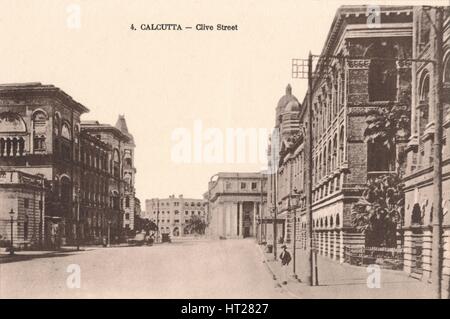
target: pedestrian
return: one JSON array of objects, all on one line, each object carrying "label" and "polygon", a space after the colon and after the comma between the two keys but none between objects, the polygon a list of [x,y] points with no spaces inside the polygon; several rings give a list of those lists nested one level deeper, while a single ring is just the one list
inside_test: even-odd
[{"label": "pedestrian", "polygon": [[291,259],[291,254],[287,251],[287,247],[284,243],[281,247],[283,250],[280,255],[281,266],[282,270],[283,281],[283,285],[286,285],[287,283],[287,278],[288,266],[292,258]]}]

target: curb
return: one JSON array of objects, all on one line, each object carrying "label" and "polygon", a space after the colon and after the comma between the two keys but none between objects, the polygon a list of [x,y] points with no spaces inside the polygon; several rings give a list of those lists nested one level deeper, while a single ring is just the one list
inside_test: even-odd
[{"label": "curb", "polygon": [[266,267],[272,276],[272,279],[277,282],[277,287],[281,288],[281,289],[292,297],[296,299],[301,299],[303,298],[294,293],[289,289],[288,290],[287,285],[283,285],[280,280],[278,280],[275,272],[270,265],[269,266],[268,260],[265,254],[261,248],[260,245],[257,244],[258,249],[260,252],[262,256],[263,262],[266,266]]}]

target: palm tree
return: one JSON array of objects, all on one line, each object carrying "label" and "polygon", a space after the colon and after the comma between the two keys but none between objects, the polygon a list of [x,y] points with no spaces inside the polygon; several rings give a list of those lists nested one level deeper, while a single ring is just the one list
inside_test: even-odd
[{"label": "palm tree", "polygon": [[396,174],[388,174],[369,179],[367,186],[358,202],[353,205],[352,210],[352,222],[355,227],[366,235],[366,245],[376,247],[396,247],[396,234],[398,225],[402,223],[404,210],[404,200],[403,185],[400,177]]},{"label": "palm tree", "polygon": [[149,234],[150,231],[157,231],[158,229],[157,225],[152,221],[146,218],[142,218],[139,216],[135,216],[135,222],[134,220],[135,226],[134,228],[137,233],[143,231],[147,234]]},{"label": "palm tree", "polygon": [[193,215],[190,219],[186,221],[186,225],[185,228],[191,235],[192,233],[201,235],[205,234],[206,224],[206,222],[201,218],[199,216]]}]

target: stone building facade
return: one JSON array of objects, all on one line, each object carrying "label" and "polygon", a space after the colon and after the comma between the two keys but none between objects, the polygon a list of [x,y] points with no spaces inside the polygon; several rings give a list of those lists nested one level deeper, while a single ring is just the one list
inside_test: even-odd
[{"label": "stone building facade", "polygon": [[154,198],[145,201],[146,209],[145,218],[146,218],[154,222],[159,228],[161,233],[167,233],[174,237],[190,236],[190,232],[187,226],[192,216],[196,216],[206,222],[207,218],[206,203],[203,199],[184,198],[182,194],[175,198],[175,195],[171,195],[167,198]]},{"label": "stone building facade", "polygon": [[208,192],[204,195],[208,202],[209,207],[208,218],[208,236],[215,238],[235,238],[258,237],[258,222],[266,210],[267,186],[267,181],[265,176],[261,173],[218,173],[215,178],[208,184]]},{"label": "stone building facade", "polygon": [[10,246],[11,230],[11,217],[10,212],[13,212],[12,218],[13,218],[12,228],[14,245],[22,247],[33,246],[37,246],[43,243],[44,235],[44,218],[43,205],[45,198],[45,187],[44,178],[13,170],[0,170],[0,201],[1,205],[0,214],[0,247]]},{"label": "stone building facade", "polygon": [[[135,192],[134,183],[136,169],[134,167],[134,144],[133,137],[128,131],[124,117],[121,114],[115,126],[100,123],[97,121],[85,121],[81,123],[81,130],[104,144],[109,146],[110,150],[107,154],[106,159],[109,164],[105,169],[109,171],[108,182],[103,184],[97,185],[101,180],[94,179],[90,187],[91,201],[93,195],[95,197],[98,190],[102,190],[107,199],[111,213],[104,215],[91,215],[90,221],[95,224],[102,236],[106,234],[109,226],[111,238],[117,238],[126,235],[129,231],[134,229]],[[101,152],[99,153],[85,154],[85,157],[90,158],[96,169],[97,162],[101,164],[103,156]],[[93,207],[90,203],[89,207]]]},{"label": "stone building facade", "polygon": [[425,61],[414,63],[412,69],[412,89],[411,136],[406,150],[407,158],[407,165],[404,179],[405,185],[404,269],[413,276],[427,281],[431,279],[432,232],[433,202],[433,170],[434,132],[435,128],[434,117],[436,106],[436,85],[437,77],[441,75],[443,82],[442,102],[443,120],[443,131],[442,170],[443,192],[442,196],[443,232],[442,236],[443,251],[442,272],[442,287],[444,295],[448,297],[450,277],[450,217],[448,213],[450,206],[450,150],[448,143],[450,136],[450,28],[449,7],[445,8],[443,20],[444,24],[443,47],[438,47],[436,41],[436,18],[437,12],[434,8],[414,7],[413,14],[413,55],[414,59],[436,60],[439,50],[442,57],[443,74],[436,74],[433,64]]},{"label": "stone building facade", "polygon": [[[352,205],[357,201],[369,179],[383,174],[395,173],[404,169],[405,164],[399,164],[399,155],[408,142],[409,131],[401,131],[395,138],[395,147],[390,149],[379,143],[366,140],[365,131],[376,121],[380,111],[389,107],[395,107],[407,113],[410,107],[411,81],[411,63],[398,61],[412,57],[412,6],[394,6],[380,7],[380,23],[375,29],[367,23],[366,7],[352,6],[342,6],[337,12],[314,72],[312,89],[313,135],[312,174],[313,193],[312,202],[315,243],[319,253],[343,263],[345,247],[364,246],[364,236],[355,231],[351,218]],[[286,217],[286,241],[291,243],[295,223],[298,247],[306,247],[305,173],[304,154],[304,127],[309,91],[298,110],[300,121],[300,130],[290,135],[285,148],[280,147],[276,179],[277,204],[278,211]]]},{"label": "stone building facade", "polygon": [[6,170],[11,169],[34,175],[41,174],[49,185],[45,193],[44,220],[44,236],[47,244],[68,244],[98,242],[110,227],[112,238],[119,238],[122,234],[124,210],[121,205],[127,194],[133,194],[132,189],[124,187],[132,182],[126,173],[126,157],[134,155],[125,151],[133,148],[132,137],[126,132],[122,132],[123,126],[115,127],[99,124],[81,123],[81,115],[88,112],[87,108],[74,100],[60,89],[51,85],[43,85],[39,83],[0,85],[0,169]]}]

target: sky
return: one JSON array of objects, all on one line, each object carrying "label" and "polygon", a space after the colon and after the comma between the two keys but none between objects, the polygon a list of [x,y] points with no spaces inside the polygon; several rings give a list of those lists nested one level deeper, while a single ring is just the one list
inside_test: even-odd
[{"label": "sky", "polygon": [[[291,79],[291,58],[307,58],[309,51],[320,53],[337,9],[341,4],[362,4],[358,1],[316,0],[221,0],[156,0],[36,1],[0,0],[0,83],[37,82],[56,85],[91,110],[82,120],[96,120],[114,125],[119,114],[124,114],[130,131],[134,136],[136,145],[135,156],[137,197],[143,200],[158,197],[166,197],[172,194],[198,198],[206,191],[209,177],[218,172],[231,171],[258,171],[264,168],[263,162],[252,163],[248,160],[243,163],[212,162],[203,157],[196,161],[193,149],[190,163],[173,158],[174,148],[183,144],[184,151],[189,140],[203,152],[211,144],[209,138],[229,129],[271,129],[274,125],[276,104],[290,82],[293,93],[302,102],[306,87],[306,80]],[[173,23],[195,28],[183,31],[139,31],[140,24]],[[218,25],[238,25],[238,31],[194,31],[197,24]],[[371,4],[399,4],[405,1],[371,1]],[[412,0],[408,4],[419,4],[424,2]],[[203,128],[200,135],[196,134],[200,124]],[[181,137],[173,132],[186,132]],[[130,30],[131,23],[139,30]]]}]

